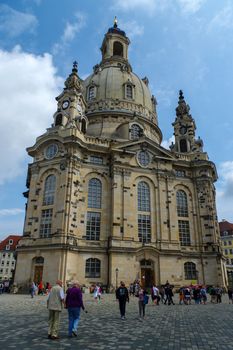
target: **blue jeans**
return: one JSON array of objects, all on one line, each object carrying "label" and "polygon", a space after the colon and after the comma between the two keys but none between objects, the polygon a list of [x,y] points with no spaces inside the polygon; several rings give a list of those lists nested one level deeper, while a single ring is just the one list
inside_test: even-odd
[{"label": "blue jeans", "polygon": [[80,317],[80,307],[72,307],[68,308],[68,314],[69,322],[68,333],[70,337],[72,335],[72,331],[74,331],[76,332],[77,330]]}]

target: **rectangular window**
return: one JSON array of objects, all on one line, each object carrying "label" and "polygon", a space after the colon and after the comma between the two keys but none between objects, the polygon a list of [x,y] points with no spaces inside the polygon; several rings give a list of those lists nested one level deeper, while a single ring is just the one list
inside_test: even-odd
[{"label": "rectangular window", "polygon": [[128,99],[132,99],[133,97],[133,90],[132,85],[126,85],[126,98]]},{"label": "rectangular window", "polygon": [[180,242],[181,246],[189,246],[191,245],[190,230],[189,225],[189,221],[179,220],[178,219],[179,234]]},{"label": "rectangular window", "polygon": [[225,249],[225,255],[228,255],[228,251],[229,250]]},{"label": "rectangular window", "polygon": [[232,245],[232,241],[228,241],[228,245]]},{"label": "rectangular window", "polygon": [[6,265],[9,266],[9,263],[11,262],[7,261]]},{"label": "rectangular window", "polygon": [[90,162],[94,164],[103,164],[103,158],[99,156],[90,156]]},{"label": "rectangular window", "polygon": [[13,267],[15,262],[13,261],[12,261],[11,264]]},{"label": "rectangular window", "polygon": [[8,253],[8,258],[12,257],[11,256],[11,253]]},{"label": "rectangular window", "polygon": [[227,244],[226,240],[225,242],[224,240],[224,246],[228,245]]},{"label": "rectangular window", "polygon": [[1,265],[4,266],[4,261],[1,261]]},{"label": "rectangular window", "polygon": [[86,239],[89,240],[96,240],[96,241],[100,239],[100,228],[101,218],[101,214],[97,212],[87,212],[87,216],[86,231]]},{"label": "rectangular window", "polygon": [[3,273],[3,269],[0,269],[0,273]]},{"label": "rectangular window", "polygon": [[97,259],[88,259],[86,263],[85,277],[88,278],[99,278],[100,276],[100,261]]},{"label": "rectangular window", "polygon": [[53,209],[49,209],[45,210],[42,210],[41,220],[40,227],[40,237],[43,238],[47,238],[51,235],[52,221]]},{"label": "rectangular window", "polygon": [[10,245],[6,245],[5,249],[8,250],[10,250]]},{"label": "rectangular window", "polygon": [[233,254],[233,250],[231,249],[229,249],[229,254]]},{"label": "rectangular window", "polygon": [[151,219],[150,215],[139,214],[138,217],[138,233],[139,241],[143,243],[147,243],[151,242]]},{"label": "rectangular window", "polygon": [[231,263],[233,266],[233,259],[231,259]]},{"label": "rectangular window", "polygon": [[5,258],[6,254],[4,253],[3,252],[2,257]]}]

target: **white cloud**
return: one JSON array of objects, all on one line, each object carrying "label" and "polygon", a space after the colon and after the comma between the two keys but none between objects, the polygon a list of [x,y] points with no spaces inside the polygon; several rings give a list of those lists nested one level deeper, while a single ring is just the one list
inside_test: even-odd
[{"label": "white cloud", "polygon": [[174,90],[160,88],[156,89],[155,94],[155,95],[159,105],[162,105],[166,107],[170,107],[171,106],[171,102],[173,98],[176,93]]},{"label": "white cloud", "polygon": [[198,12],[203,5],[206,1],[207,0],[177,0],[182,12],[186,14],[193,13],[194,13]]},{"label": "white cloud", "polygon": [[152,14],[156,11],[162,11],[168,7],[168,6],[171,2],[171,0],[162,0],[164,1],[158,0],[116,0],[114,4],[113,9],[120,10],[126,12],[134,10],[141,10],[148,13],[148,14]]},{"label": "white cloud", "polygon": [[170,147],[169,147],[173,142],[174,144],[175,140],[174,136],[171,137],[167,140],[163,140],[161,144],[161,146],[165,148],[166,149],[170,150]]},{"label": "white cloud", "polygon": [[13,208],[9,209],[0,209],[0,216],[13,216],[21,214],[25,212],[23,209],[19,208]]},{"label": "white cloud", "polygon": [[225,219],[229,221],[233,221],[233,212],[232,208],[233,200],[233,161],[228,161],[221,163],[218,169],[219,177],[219,181],[218,181],[216,186],[217,192],[217,201],[218,215],[219,219]]},{"label": "white cloud", "polygon": [[75,37],[80,30],[86,25],[86,17],[83,13],[79,12],[75,12],[75,21],[71,23],[72,22],[67,22],[65,26],[64,31],[61,37],[59,42],[55,44],[54,45],[52,49],[53,54],[55,55],[64,51],[64,50]]},{"label": "white cloud", "polygon": [[144,33],[144,26],[139,24],[134,20],[131,21],[125,22],[124,21],[121,25],[122,28],[124,28],[124,32],[125,30],[127,36],[131,39],[138,36],[142,36]]},{"label": "white cloud", "polygon": [[227,29],[229,29],[233,27],[233,7],[231,3],[228,3],[226,6],[213,17],[208,26],[208,31],[210,31],[214,29],[217,30],[220,28]]},{"label": "white cloud", "polygon": [[45,54],[42,56],[38,56],[24,52],[19,47],[15,47],[11,52],[0,50],[0,85],[1,127],[0,149],[5,151],[0,152],[0,162],[1,166],[0,179],[0,185],[13,178],[25,171],[26,147],[33,145],[37,136],[44,132],[50,126],[53,121],[52,116],[56,109],[55,97],[59,92],[58,87],[62,85],[61,78],[56,76],[56,70],[53,64],[51,55]]},{"label": "white cloud", "polygon": [[35,16],[29,13],[20,12],[15,10],[7,5],[3,4],[4,5],[0,5],[0,33],[10,37],[16,37],[20,35],[24,32],[26,31],[32,33],[35,29],[38,23],[38,22]]}]

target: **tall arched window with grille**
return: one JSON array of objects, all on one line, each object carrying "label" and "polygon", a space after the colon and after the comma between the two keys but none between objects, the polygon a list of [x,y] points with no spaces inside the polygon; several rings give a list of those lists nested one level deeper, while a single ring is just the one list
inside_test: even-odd
[{"label": "tall arched window with grille", "polygon": [[55,175],[50,175],[46,178],[44,188],[43,205],[53,205],[54,203],[54,199],[56,184],[56,179]]},{"label": "tall arched window with grille", "polygon": [[183,219],[178,221],[179,237],[181,246],[190,246],[191,244],[190,228],[189,224],[189,220],[187,219],[184,220],[183,218],[187,218],[189,216],[188,211],[188,206],[187,195],[184,190],[180,190],[176,192],[177,212],[177,216]]},{"label": "tall arched window with grille", "polygon": [[188,207],[187,194],[182,190],[178,190],[176,194],[177,208],[177,215],[180,217],[188,217]]},{"label": "tall arched window with grille", "polygon": [[197,279],[197,275],[196,264],[192,262],[186,262],[184,265],[185,279],[188,280],[195,280]]},{"label": "tall arched window with grille", "polygon": [[101,261],[99,259],[95,258],[90,258],[86,260],[85,273],[85,277],[88,278],[98,278],[102,275],[100,273],[101,271]]},{"label": "tall arched window with grille", "polygon": [[[99,240],[100,238],[101,220],[101,210],[102,188],[102,184],[100,180],[96,178],[93,178],[89,181],[88,186],[88,207],[86,225],[86,239],[89,240]],[[94,209],[96,210],[91,210]]]},{"label": "tall arched window with grille", "polygon": [[146,182],[142,181],[138,183],[137,193],[138,197],[138,233],[139,241],[143,243],[147,243],[151,242],[151,221],[150,190],[149,186]]}]

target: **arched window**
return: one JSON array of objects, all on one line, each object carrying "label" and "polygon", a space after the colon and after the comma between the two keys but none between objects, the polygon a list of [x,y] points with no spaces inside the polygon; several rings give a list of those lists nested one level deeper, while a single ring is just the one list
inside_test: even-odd
[{"label": "arched window", "polygon": [[88,90],[88,100],[91,100],[95,98],[95,86],[90,86]]},{"label": "arched window", "polygon": [[123,57],[123,45],[119,42],[115,41],[117,42],[114,42],[113,47],[113,55],[115,55]]},{"label": "arched window", "polygon": [[126,98],[128,99],[132,99],[133,97],[133,88],[131,84],[127,84],[126,87]]},{"label": "arched window", "polygon": [[53,205],[54,203],[54,199],[56,184],[56,179],[55,175],[50,175],[46,178],[45,183],[44,190],[43,205]]},{"label": "arched window", "polygon": [[143,134],[142,130],[140,126],[136,124],[132,124],[131,126],[130,133],[130,137],[132,140],[139,139],[142,135]]},{"label": "arched window", "polygon": [[56,126],[62,125],[62,114],[59,114],[56,116],[55,125]]},{"label": "arched window", "polygon": [[197,275],[196,264],[192,262],[186,262],[184,265],[185,279],[188,280],[195,280],[197,279]]},{"label": "arched window", "polygon": [[151,240],[151,224],[150,203],[150,191],[149,187],[147,183],[143,181],[140,181],[138,185],[138,213],[138,225],[138,233],[139,241],[143,243],[149,243]]},{"label": "arched window", "polygon": [[185,139],[181,139],[180,142],[180,152],[185,153],[183,152],[187,152],[187,141]]},{"label": "arched window", "polygon": [[177,211],[177,215],[180,217],[188,217],[188,207],[187,196],[185,192],[181,190],[180,190],[176,193]]},{"label": "arched window", "polygon": [[101,181],[95,178],[94,178],[90,180],[88,186],[88,208],[96,208],[101,209],[101,204],[102,190],[102,186]]},{"label": "arched window", "polygon": [[98,278],[100,277],[101,265],[101,261],[98,259],[94,258],[90,258],[86,260],[85,275],[86,278]]},{"label": "arched window", "polygon": [[85,135],[86,131],[86,123],[85,119],[82,119],[81,124],[81,130]]},{"label": "arched window", "polygon": [[140,181],[138,185],[138,211],[141,211],[150,212],[150,191],[149,187],[147,183],[143,181]]}]

